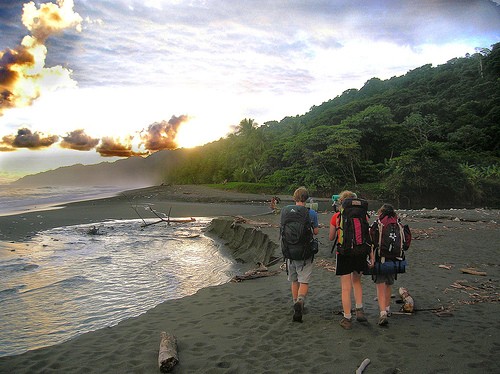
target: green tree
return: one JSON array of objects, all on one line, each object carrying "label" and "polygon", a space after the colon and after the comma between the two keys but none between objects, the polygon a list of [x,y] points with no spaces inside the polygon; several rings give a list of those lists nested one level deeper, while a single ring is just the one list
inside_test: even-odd
[{"label": "green tree", "polygon": [[404,152],[401,156],[389,161],[385,173],[386,188],[398,205],[402,204],[409,207],[428,203],[438,206],[444,206],[450,203],[464,198],[468,187],[468,180],[455,156],[449,152],[445,151],[443,146],[437,143],[427,142],[421,147]]}]

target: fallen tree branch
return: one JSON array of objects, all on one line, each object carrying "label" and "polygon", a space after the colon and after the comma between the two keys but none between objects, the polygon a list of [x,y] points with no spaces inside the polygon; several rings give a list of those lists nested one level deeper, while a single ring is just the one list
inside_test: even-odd
[{"label": "fallen tree branch", "polygon": [[277,263],[282,260],[283,260],[283,256],[279,257],[277,257],[270,261],[267,265],[268,267],[273,265]]},{"label": "fallen tree branch", "polygon": [[258,268],[247,271],[244,275],[240,275],[234,276],[231,280],[231,282],[240,282],[244,280],[254,279],[264,277],[273,276],[278,274],[282,272],[279,270],[269,271],[268,268],[261,263],[258,263],[259,267]]},{"label": "fallen tree branch", "polygon": [[268,222],[258,221],[248,219],[241,216],[234,216],[233,224],[247,224],[257,226],[275,227],[279,227],[279,225],[273,224]]},{"label": "fallen tree branch", "polygon": [[483,302],[500,302],[500,295],[497,289],[496,282],[491,280],[484,281],[483,283],[473,285],[469,284],[467,280],[457,280],[444,290],[445,292],[457,290],[469,296],[469,300],[458,300],[458,303],[463,304],[475,304]]},{"label": "fallen tree branch", "polygon": [[171,223],[185,223],[192,222],[196,221],[196,219],[192,217],[188,218],[177,218],[171,219],[173,218],[168,217],[168,219],[161,219],[157,221],[142,224],[141,227],[145,227],[157,224],[163,222],[167,222],[168,226]]},{"label": "fallen tree branch", "polygon": [[462,268],[460,269],[462,273],[471,274],[471,275],[486,276],[487,274],[488,273],[481,271],[479,271],[473,268]]},{"label": "fallen tree branch", "polygon": [[231,282],[240,282],[246,280],[255,279],[263,277],[273,276],[278,274],[281,273],[281,270],[274,270],[276,271],[271,271],[259,273],[251,274],[250,275],[234,276],[231,280]]},{"label": "fallen tree branch", "polygon": [[166,222],[168,226],[171,223],[186,223],[196,221],[196,219],[192,217],[186,218],[171,218],[170,214],[172,209],[170,206],[168,214],[162,213],[162,217],[156,210],[152,208],[150,204],[145,204],[144,207],[147,210],[151,211],[159,220],[152,222],[146,222],[137,209],[138,205],[131,205],[132,208],[144,223],[140,227],[145,227],[153,225],[164,222]]},{"label": "fallen tree branch", "polygon": [[314,262],[316,266],[324,269],[331,272],[335,272],[336,271],[336,267],[334,262],[326,259],[319,259]]}]

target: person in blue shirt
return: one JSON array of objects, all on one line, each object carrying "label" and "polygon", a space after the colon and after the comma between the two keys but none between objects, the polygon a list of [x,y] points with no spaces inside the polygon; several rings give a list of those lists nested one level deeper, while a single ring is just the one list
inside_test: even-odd
[{"label": "person in blue shirt", "polygon": [[[305,301],[309,288],[309,284],[313,268],[313,256],[303,260],[298,260],[286,259],[286,263],[288,274],[288,279],[291,283],[291,290],[294,310],[293,321],[298,322],[302,322],[302,317]],[[282,209],[281,214],[281,225],[283,225],[284,217],[289,210],[296,206],[300,206],[305,207],[309,196],[308,190],[304,187],[298,187],[293,194],[293,199],[296,205],[290,205]],[[312,209],[309,209],[309,215],[311,222],[312,230],[314,235],[318,235],[319,229],[318,216],[316,211]]]}]

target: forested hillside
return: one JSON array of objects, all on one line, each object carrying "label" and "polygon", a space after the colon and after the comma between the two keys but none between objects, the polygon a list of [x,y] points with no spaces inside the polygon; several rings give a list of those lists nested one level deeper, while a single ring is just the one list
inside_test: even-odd
[{"label": "forested hillside", "polygon": [[365,197],[391,201],[399,207],[444,206],[500,206],[500,164],[499,159],[500,107],[500,42],[476,54],[454,59],[436,67],[425,65],[402,76],[384,80],[372,78],[360,89],[350,89],[333,99],[313,107],[305,114],[259,125],[251,119],[242,120],[234,133],[218,141],[190,150],[186,161],[165,175],[166,183],[220,183],[224,181],[252,182],[262,184],[275,191],[289,192],[299,185],[305,185],[317,196],[328,196],[346,188],[356,191]]}]

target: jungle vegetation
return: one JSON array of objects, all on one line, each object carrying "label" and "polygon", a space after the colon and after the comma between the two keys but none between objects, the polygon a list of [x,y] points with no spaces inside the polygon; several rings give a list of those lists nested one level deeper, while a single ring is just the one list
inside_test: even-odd
[{"label": "jungle vegetation", "polygon": [[404,75],[384,80],[372,78],[360,89],[349,89],[333,99],[313,107],[305,114],[287,117],[260,125],[245,117],[235,128],[235,132],[214,142],[188,150],[186,159],[165,175],[166,184],[209,184],[227,182],[273,193],[278,192],[289,193],[300,185],[307,186],[315,196],[328,196],[347,188],[355,191],[368,198],[394,202],[398,207],[445,206],[466,207],[477,206],[500,207],[500,164],[499,160],[500,108],[500,42],[490,48],[477,49],[477,53],[454,59],[435,67],[429,64],[410,71]]}]

